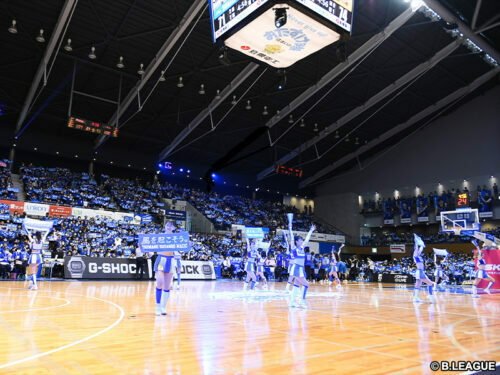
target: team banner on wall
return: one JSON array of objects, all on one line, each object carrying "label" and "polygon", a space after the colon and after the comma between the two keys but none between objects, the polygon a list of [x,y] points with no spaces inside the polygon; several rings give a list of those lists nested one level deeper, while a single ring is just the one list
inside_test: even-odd
[{"label": "team banner on wall", "polygon": [[[490,250],[482,249],[483,255],[486,264],[485,269],[486,273],[495,279],[495,283],[492,287],[492,289],[500,289],[500,250]],[[478,286],[481,288],[485,288],[489,282],[486,280],[481,280]],[[477,258],[475,262],[476,264],[476,270],[477,268]]]},{"label": "team banner on wall", "polygon": [[138,243],[141,248],[143,252],[156,252],[175,251],[179,251],[184,252],[189,251],[189,232],[182,232],[180,233],[175,233],[169,234],[165,233],[157,234],[139,234],[139,238]]},{"label": "team banner on wall", "polygon": [[390,252],[393,253],[404,253],[406,252],[406,248],[405,244],[391,244],[390,247]]},{"label": "team banner on wall", "polygon": [[411,223],[411,204],[410,200],[408,200],[402,199],[404,200],[400,200],[399,209],[400,207],[400,222],[403,224],[407,224]]}]

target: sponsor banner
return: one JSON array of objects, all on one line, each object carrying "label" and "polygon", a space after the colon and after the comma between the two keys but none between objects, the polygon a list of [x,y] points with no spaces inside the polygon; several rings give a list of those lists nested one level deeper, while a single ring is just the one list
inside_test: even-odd
[{"label": "sponsor banner", "polygon": [[415,283],[415,279],[412,275],[400,274],[386,274],[378,273],[375,279],[379,281],[378,282],[388,283],[407,284],[413,284]]},{"label": "sponsor banner", "polygon": [[[341,235],[328,234],[313,232],[311,236],[311,240],[313,241],[322,242],[326,242],[345,243],[345,236]],[[300,236],[304,238],[306,237],[308,232],[297,231],[293,230],[294,236]],[[278,229],[276,231],[278,235],[282,236],[283,235],[283,231],[288,232],[288,230]]]},{"label": "sponsor banner", "polygon": [[242,53],[277,68],[286,68],[327,46],[337,41],[340,35],[327,27],[289,5],[287,12],[287,23],[278,29],[275,25],[275,13],[274,9],[269,9],[226,40],[225,45]]},{"label": "sponsor banner", "polygon": [[166,211],[165,209],[165,216],[166,220],[181,221],[186,221],[186,211],[174,210],[167,209]]},{"label": "sponsor banner", "polygon": [[71,216],[72,214],[72,209],[71,207],[59,206],[50,205],[49,208],[49,215],[54,216],[65,216],[63,217]]},{"label": "sponsor banner", "polygon": [[[64,277],[68,279],[134,279],[136,275],[136,259],[81,257],[78,256],[74,257],[64,257]],[[212,262],[192,261],[182,261],[181,279],[185,280],[189,279],[198,280],[212,280],[216,279],[214,267]],[[146,274],[146,278],[151,279],[153,275],[153,265],[150,258],[148,260]]]},{"label": "sponsor banner", "polygon": [[407,224],[411,223],[411,218],[401,218],[400,221],[403,224]]},{"label": "sponsor banner", "polygon": [[135,278],[136,272],[136,259],[110,258],[104,258],[82,257],[64,257],[64,277],[68,279],[131,279]]},{"label": "sponsor banner", "polygon": [[429,217],[425,216],[423,217],[418,217],[418,222],[427,222],[429,221]]},{"label": "sponsor banner", "polygon": [[[485,270],[487,274],[495,279],[495,283],[492,287],[492,289],[500,289],[500,250],[492,249],[491,250],[483,249],[482,251],[486,265]],[[478,285],[479,288],[484,288],[488,285],[489,281],[483,279]],[[477,271],[477,259],[475,260],[476,266]]]},{"label": "sponsor banner", "polygon": [[384,219],[384,224],[386,225],[390,225],[394,224],[394,219]]},{"label": "sponsor banner", "polygon": [[[181,263],[182,267],[181,276],[181,280],[216,280],[216,275],[213,263],[208,261],[190,261],[182,260]],[[174,272],[174,278],[177,279],[177,274]]]},{"label": "sponsor banner", "polygon": [[406,251],[405,244],[391,244],[390,247],[390,252],[393,253],[405,253]]},{"label": "sponsor banner", "polygon": [[479,218],[489,218],[493,217],[493,212],[491,211],[487,212],[479,212]]},{"label": "sponsor banner", "polygon": [[138,243],[141,248],[143,252],[154,252],[177,251],[186,252],[184,251],[189,251],[189,232],[183,232],[181,233],[175,233],[169,234],[165,233],[157,234],[139,234],[139,238]]},{"label": "sponsor banner", "polygon": [[24,211],[27,215],[36,216],[45,216],[49,211],[49,205],[46,204],[32,203],[25,202],[24,207]]}]

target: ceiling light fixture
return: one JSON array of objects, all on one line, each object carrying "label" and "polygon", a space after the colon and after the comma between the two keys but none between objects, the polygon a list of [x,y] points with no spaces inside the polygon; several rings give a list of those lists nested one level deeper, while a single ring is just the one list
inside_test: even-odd
[{"label": "ceiling light fixture", "polygon": [[267,106],[264,106],[263,110],[262,115],[267,116],[268,114]]},{"label": "ceiling light fixture", "polygon": [[316,122],[314,125],[314,129],[313,130],[314,132],[318,132],[320,130],[318,129],[318,125]]},{"label": "ceiling light fixture", "polygon": [[164,76],[165,71],[161,71],[161,75],[159,79],[160,82],[164,82],[166,80]]},{"label": "ceiling light fixture", "polygon": [[68,38],[67,43],[64,47],[64,50],[68,51],[66,52],[71,52],[73,50],[71,44],[71,39],[69,39]]},{"label": "ceiling light fixture", "polygon": [[288,123],[292,124],[294,121],[293,119],[293,115],[290,115],[289,118]]},{"label": "ceiling light fixture", "polygon": [[335,132],[335,139],[339,139],[340,137],[338,130]]},{"label": "ceiling light fixture", "polygon": [[301,119],[300,126],[302,128],[304,128],[306,125],[304,119]]},{"label": "ceiling light fixture", "polygon": [[200,95],[205,95],[205,91],[204,84],[202,84],[201,83],[200,88],[198,92]]},{"label": "ceiling light fixture", "polygon": [[124,68],[125,66],[123,62],[124,60],[123,56],[120,56],[119,59],[118,64],[117,62],[116,67],[118,67],[120,69]]},{"label": "ceiling light fixture", "polygon": [[95,48],[96,47],[92,46],[89,54],[88,57],[93,60],[96,59]]},{"label": "ceiling light fixture", "polygon": [[34,39],[40,43],[44,43],[45,41],[44,35],[42,34],[44,34],[44,30],[42,29],[40,29],[39,35]]},{"label": "ceiling light fixture", "polygon": [[15,19],[13,19],[12,22],[11,26],[8,29],[8,31],[12,34],[17,34],[18,31],[16,25],[17,23]]},{"label": "ceiling light fixture", "polygon": [[183,88],[184,86],[183,82],[183,78],[181,77],[180,76],[177,84],[178,89],[179,88]]},{"label": "ceiling light fixture", "polygon": [[247,103],[245,107],[246,110],[250,110],[252,109],[251,105],[251,101],[249,100],[247,100]]},{"label": "ceiling light fixture", "polygon": [[231,102],[232,105],[236,105],[237,104],[236,95],[233,95],[233,98]]},{"label": "ceiling light fixture", "polygon": [[142,76],[145,72],[143,66],[144,68],[144,64],[142,63],[140,63],[139,70],[138,69],[137,73]]}]

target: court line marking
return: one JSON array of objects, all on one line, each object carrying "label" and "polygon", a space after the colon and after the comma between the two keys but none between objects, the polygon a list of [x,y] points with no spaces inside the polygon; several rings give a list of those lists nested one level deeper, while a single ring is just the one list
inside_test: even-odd
[{"label": "court line marking", "polygon": [[[124,317],[125,313],[122,307],[118,305],[111,301],[98,298],[99,297],[87,296],[81,294],[77,294],[65,292],[65,294],[73,295],[88,298],[94,299],[102,302],[107,303],[117,308],[120,312],[120,317],[113,323],[109,326],[104,329],[89,336],[74,342],[51,350],[41,353],[30,356],[25,358],[0,365],[0,370],[5,368],[23,363],[31,360],[41,358],[66,349],[75,346],[92,339],[110,330],[120,323]],[[18,288],[0,287],[6,289],[25,289],[23,288]]]},{"label": "court line marking", "polygon": [[465,322],[472,319],[473,318],[465,318],[454,323],[446,329],[446,333],[452,343],[463,352],[468,355],[472,355],[475,360],[479,360],[476,354],[470,351],[459,343],[456,339],[454,335],[454,330],[457,325]]},{"label": "court line marking", "polygon": [[[37,298],[51,298],[66,301],[66,303],[60,305],[52,306],[41,308],[34,309],[14,310],[8,310],[6,311],[0,310],[0,314],[6,313],[25,312],[29,312],[47,310],[63,307],[70,304],[72,302],[67,299],[58,297],[48,296],[37,296]],[[27,294],[25,295],[16,295],[19,296],[34,296],[31,294]]]}]

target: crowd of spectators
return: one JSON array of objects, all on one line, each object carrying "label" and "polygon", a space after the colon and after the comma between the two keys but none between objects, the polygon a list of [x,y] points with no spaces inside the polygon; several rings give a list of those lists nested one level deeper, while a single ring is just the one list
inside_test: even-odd
[{"label": "crowd of spectators", "polygon": [[[465,280],[474,279],[475,264],[472,254],[456,253],[451,253],[443,264],[442,267],[444,272],[449,278],[451,284],[460,285]],[[374,269],[374,274],[378,273],[389,274],[403,274],[415,276],[416,267],[414,261],[411,257],[405,257],[398,259],[394,259],[389,261],[379,262],[375,262]],[[432,279],[434,274],[435,268],[433,257],[426,254],[423,255],[425,269],[425,273]]]},{"label": "crowd of spectators", "polygon": [[16,191],[12,184],[12,180],[10,170],[5,162],[1,162],[0,169],[0,199],[17,200],[17,196]]},{"label": "crowd of spectators", "polygon": [[53,168],[35,167],[31,165],[25,166],[20,166],[20,173],[23,182],[25,194],[30,202],[37,202],[78,207],[99,208],[105,208],[112,209],[116,208],[115,204],[111,202],[111,198],[102,186],[99,185],[93,177],[86,173],[75,173],[65,168]]},{"label": "crowd of spectators", "polygon": [[[392,232],[388,230],[382,230],[378,231],[373,231],[370,236],[361,236],[361,246],[388,246],[392,244],[413,244],[414,239],[413,235],[414,231],[404,232],[403,231],[397,232]],[[444,233],[439,231],[434,233],[424,234],[418,233],[425,243],[437,244],[446,243],[466,243],[471,241],[471,237],[463,234],[456,235],[452,233]],[[489,230],[484,230],[483,232],[491,234],[498,238],[500,237],[500,227]]]},{"label": "crowd of spectators", "polygon": [[[121,221],[99,218],[84,218],[72,217],[60,218],[47,216],[45,220],[52,220],[54,224],[53,230],[47,239],[48,243],[47,255],[53,259],[62,259],[67,256],[82,256],[108,258],[135,258],[138,234],[160,232],[162,227],[158,224],[152,223],[137,225]],[[181,257],[186,260],[211,261],[221,269],[222,277],[241,279],[245,276],[246,252],[246,243],[239,234],[197,234],[191,234],[191,249]],[[24,274],[29,246],[28,238],[22,230],[23,217],[16,214],[1,215],[0,220],[0,278],[4,278],[13,273],[22,278]],[[374,262],[370,258],[362,259],[352,256],[342,261],[345,267],[341,279],[374,281],[376,273],[393,273],[414,275],[416,268],[412,258],[405,258]],[[289,261],[286,256],[286,249],[282,236],[268,235],[263,241],[270,244],[267,254],[261,253],[265,260],[266,277],[278,280],[287,280]],[[471,255],[459,254],[452,254],[443,267],[453,283],[459,284],[472,277],[474,265]],[[310,259],[306,264],[306,269],[309,280],[313,282],[328,281],[328,271],[331,259],[331,254],[316,254],[306,249]],[[434,263],[430,257],[424,256],[427,275],[433,275]],[[500,228],[492,233],[498,235]]]},{"label": "crowd of spectators", "polygon": [[105,190],[110,193],[117,205],[119,210],[126,212],[159,214],[161,209],[164,209],[165,205],[162,200],[163,196],[160,184],[156,181],[149,183],[142,184],[138,179],[132,180],[116,178],[112,178],[106,175],[101,175],[101,177]]},{"label": "crowd of spectators", "polygon": [[[287,213],[294,213],[294,228],[299,231],[308,231],[313,222],[314,216],[310,210],[301,212],[294,207],[287,206],[279,202],[271,202],[251,199],[240,196],[230,195],[222,196],[216,193],[208,193],[193,189],[189,189],[183,197],[187,200],[208,218],[209,218],[218,230],[229,230],[232,224],[236,224],[254,227],[265,227],[273,230],[277,228],[287,228]],[[326,227],[317,222],[316,224],[318,233],[333,233]]]},{"label": "crowd of spectators", "polygon": [[[227,195],[223,196],[217,193],[208,193],[198,189],[181,187],[164,182],[160,184],[157,179],[147,182],[112,177],[102,174],[98,180],[92,175],[85,173],[75,173],[65,168],[49,168],[22,165],[20,169],[20,173],[27,198],[30,202],[36,202],[79,207],[96,208],[127,212],[144,213],[160,216],[165,208],[164,198],[188,201],[212,222],[217,230],[229,230],[232,224],[265,227],[273,230],[277,228],[285,228],[287,224],[286,213],[294,212],[294,222],[296,230],[307,231],[312,224],[314,216],[310,207],[303,212],[279,202],[256,200],[234,195]],[[316,223],[319,233],[330,233],[335,232],[323,225]]]},{"label": "crowd of spectators", "polygon": [[419,217],[428,216],[431,212],[438,216],[440,212],[455,209],[461,194],[466,194],[470,203],[472,208],[478,208],[480,212],[491,212],[494,200],[499,198],[498,186],[495,182],[491,187],[483,186],[477,186],[476,190],[472,194],[466,186],[462,189],[453,189],[439,193],[435,191],[428,194],[421,194],[416,197],[403,196],[396,198],[380,198],[376,201],[371,199],[364,199],[360,213],[365,214],[383,214],[385,220],[393,219],[395,214],[399,214],[403,218],[410,217],[412,213],[416,213]]}]

